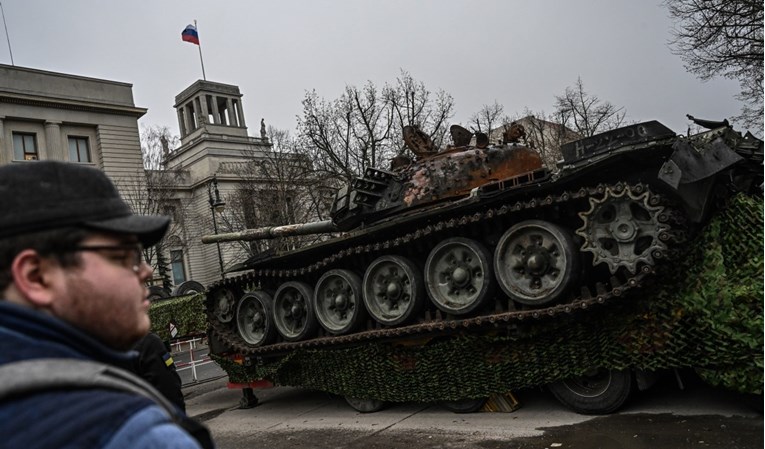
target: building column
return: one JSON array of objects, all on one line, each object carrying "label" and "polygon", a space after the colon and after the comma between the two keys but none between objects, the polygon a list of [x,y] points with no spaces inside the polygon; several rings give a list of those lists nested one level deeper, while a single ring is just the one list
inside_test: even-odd
[{"label": "building column", "polygon": [[185,116],[187,129],[187,133],[190,133],[194,131],[196,127],[196,124],[194,118],[193,105],[191,102],[184,105]]},{"label": "building column", "polygon": [[192,117],[195,118],[194,123],[194,129],[201,127],[200,113],[198,104],[197,97],[194,97],[191,102],[193,113]]},{"label": "building column", "polygon": [[212,96],[212,106],[214,122],[217,126],[218,125],[222,124],[220,113],[218,106],[218,97],[216,96]]},{"label": "building column", "polygon": [[230,126],[237,126],[236,112],[233,107],[233,102],[231,98],[227,98],[227,107],[229,123],[227,124]]},{"label": "building column", "polygon": [[179,129],[181,137],[184,137],[188,132],[187,128],[185,124],[184,115],[184,108],[180,106],[177,110]]},{"label": "building column", "polygon": [[13,143],[11,139],[10,145],[6,145],[5,133],[4,128],[4,116],[0,116],[0,165],[8,163],[12,161],[13,157]]},{"label": "building column", "polygon": [[243,111],[242,104],[241,100],[237,100],[236,103],[237,107],[236,110],[238,118],[239,126],[241,127],[245,127],[246,125],[245,124]]},{"label": "building column", "polygon": [[201,94],[197,97],[199,100],[199,105],[200,113],[198,116],[200,122],[200,126],[204,126],[208,123],[209,111],[207,103],[206,95]]},{"label": "building column", "polygon": [[[46,146],[45,150],[41,149],[40,159],[46,159],[64,161],[69,161],[68,146],[66,152],[63,150],[62,139],[60,128],[61,122],[46,121],[45,124]],[[41,153],[46,150],[46,155]]]}]

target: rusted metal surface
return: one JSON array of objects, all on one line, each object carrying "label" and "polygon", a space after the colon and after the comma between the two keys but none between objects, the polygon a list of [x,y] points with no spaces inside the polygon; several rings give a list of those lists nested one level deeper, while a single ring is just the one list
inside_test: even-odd
[{"label": "rusted metal surface", "polygon": [[431,140],[429,136],[414,126],[405,126],[403,129],[403,137],[407,146],[416,156],[418,158],[426,157],[430,155],[435,154],[438,150]]},{"label": "rusted metal surface", "polygon": [[538,153],[526,147],[495,147],[483,149],[474,148],[470,149],[458,148],[445,151],[409,167],[402,172],[402,178],[407,180],[404,184],[403,201],[406,206],[413,206],[438,200],[466,195],[474,188],[493,182],[499,181],[541,169],[543,165]]}]

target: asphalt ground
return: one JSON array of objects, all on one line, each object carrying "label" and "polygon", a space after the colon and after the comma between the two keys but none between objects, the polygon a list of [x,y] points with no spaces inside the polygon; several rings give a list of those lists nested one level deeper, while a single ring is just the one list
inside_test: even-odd
[{"label": "asphalt ground", "polygon": [[522,407],[513,413],[489,413],[455,414],[436,404],[396,403],[377,413],[362,414],[349,407],[343,398],[325,393],[288,387],[277,387],[255,392],[260,401],[256,408],[239,409],[240,390],[226,389],[226,377],[197,384],[184,388],[189,415],[203,422],[210,428],[219,447],[223,449],[262,447],[275,449],[324,448],[370,449],[375,448],[409,449],[416,448],[478,448],[495,449],[548,448],[685,449],[694,448],[759,449],[763,447],[762,398],[745,397],[723,390],[710,387],[697,381],[687,382],[683,391],[678,388],[673,378],[667,377],[649,390],[636,395],[617,413],[606,416],[585,416],[567,410],[542,388],[514,392]]}]

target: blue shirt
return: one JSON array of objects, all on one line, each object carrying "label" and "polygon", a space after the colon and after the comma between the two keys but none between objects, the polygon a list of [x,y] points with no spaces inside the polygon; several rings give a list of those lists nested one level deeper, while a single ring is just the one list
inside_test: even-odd
[{"label": "blue shirt", "polygon": [[[143,449],[158,448],[198,449],[199,445],[189,434],[175,424],[164,410],[148,398],[124,392],[101,389],[54,390],[8,399],[0,403],[0,424],[1,446],[8,449],[65,448]],[[115,351],[63,321],[36,311],[0,300],[0,365],[16,361],[40,358],[74,358],[110,364],[131,371],[136,353]]]}]

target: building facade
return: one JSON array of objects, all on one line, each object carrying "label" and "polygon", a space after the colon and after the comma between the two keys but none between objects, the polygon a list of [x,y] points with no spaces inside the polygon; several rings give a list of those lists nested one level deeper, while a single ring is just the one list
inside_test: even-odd
[{"label": "building facade", "polygon": [[147,112],[145,108],[135,107],[131,84],[97,79],[0,64],[0,164],[20,164],[42,159],[68,161],[90,165],[102,170],[112,179],[124,176],[135,176],[143,168],[137,120]]},{"label": "building facade", "polygon": [[[214,233],[217,226],[223,231],[238,226],[225,218],[231,214],[219,210],[222,202],[235,195],[246,178],[252,178],[244,168],[273,154],[262,119],[259,137],[249,137],[242,106],[242,95],[237,86],[200,80],[194,83],[175,97],[179,128],[180,147],[164,149],[162,170],[145,171],[138,122],[147,110],[134,104],[131,84],[113,81],[0,64],[0,164],[22,164],[42,160],[58,160],[84,164],[103,170],[112,180],[136,213],[164,213],[174,218],[168,235],[155,249],[162,254],[148,254],[149,262],[156,267],[162,257],[172,283],[175,287],[192,280],[204,285],[223,277],[222,272],[247,257],[246,245],[238,244],[206,245],[201,244],[201,236]],[[158,284],[162,281],[158,276],[152,283]]]},{"label": "building facade", "polygon": [[180,142],[179,148],[168,149],[165,159],[166,171],[180,174],[179,181],[174,187],[176,193],[178,216],[184,223],[177,233],[169,236],[170,242],[168,249],[174,261],[183,257],[185,273],[173,272],[175,284],[182,279],[192,279],[205,285],[222,278],[222,272],[247,257],[246,247],[239,244],[203,245],[200,240],[203,235],[212,234],[217,230],[229,230],[231,226],[230,211],[226,211],[224,203],[239,189],[244,177],[242,167],[270,154],[272,147],[262,125],[259,137],[249,137],[242,106],[242,94],[237,86],[202,80],[198,80],[175,97],[175,106],[178,118]]}]

